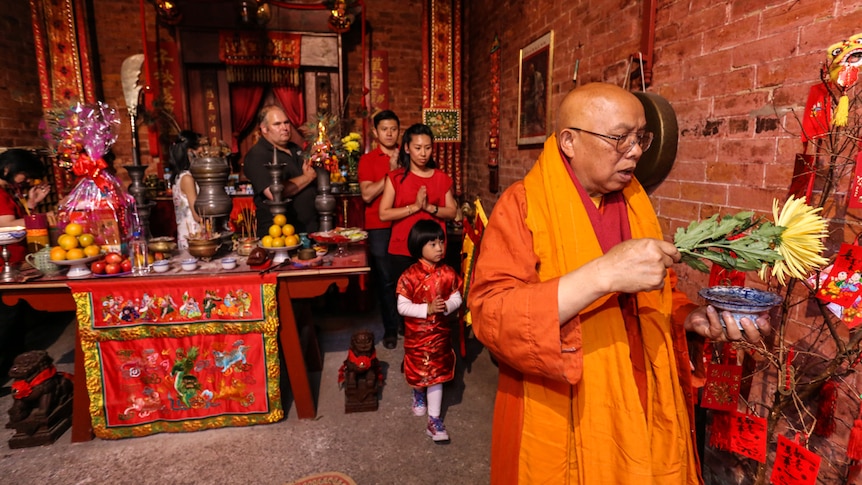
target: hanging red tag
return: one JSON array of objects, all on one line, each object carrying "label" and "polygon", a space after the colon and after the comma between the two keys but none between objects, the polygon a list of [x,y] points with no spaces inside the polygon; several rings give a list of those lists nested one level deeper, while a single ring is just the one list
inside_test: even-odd
[{"label": "hanging red tag", "polygon": [[719,450],[729,451],[730,445],[730,430],[732,419],[732,413],[728,412],[711,413],[713,418],[710,428],[710,435],[709,446]]},{"label": "hanging red tag", "polygon": [[851,181],[851,185],[848,197],[848,208],[853,209],[862,208],[862,150],[857,151],[854,175]]},{"label": "hanging red tag", "polygon": [[773,485],[812,485],[816,483],[821,461],[821,457],[779,434],[773,470],[770,479]]},{"label": "hanging red tag", "polygon": [[736,411],[740,391],[740,387],[742,368],[738,365],[710,364],[706,372],[706,381],[703,394],[701,401],[701,407],[706,408],[724,411]]},{"label": "hanging red tag", "polygon": [[809,154],[796,154],[793,174],[788,192],[788,197],[792,195],[797,198],[805,197],[809,201],[812,194],[816,173],[814,156]]},{"label": "hanging red tag", "polygon": [[803,144],[807,142],[811,139],[819,138],[825,135],[830,129],[830,121],[832,108],[829,91],[823,83],[817,83],[810,88],[802,123],[802,131],[801,135]]},{"label": "hanging red tag", "polygon": [[862,248],[856,244],[842,244],[827,278],[823,283],[817,293],[817,298],[827,303],[832,302],[846,308],[852,305],[860,295],[862,278]]},{"label": "hanging red tag", "polygon": [[747,414],[737,413],[735,412],[731,414],[730,437],[730,443],[729,450],[757,461],[764,464],[766,460],[766,447],[767,441],[766,437],[767,427],[767,423],[766,419]]}]

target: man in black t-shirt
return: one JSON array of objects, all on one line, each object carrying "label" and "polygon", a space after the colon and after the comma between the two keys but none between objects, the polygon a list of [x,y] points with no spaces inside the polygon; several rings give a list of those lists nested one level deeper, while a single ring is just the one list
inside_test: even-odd
[{"label": "man in black t-shirt", "polygon": [[261,137],[245,156],[243,172],[253,186],[256,211],[258,237],[266,236],[273,221],[273,216],[268,205],[264,201],[273,199],[269,188],[273,181],[270,173],[266,168],[266,164],[272,162],[274,152],[278,161],[283,164],[282,181],[284,185],[282,199],[292,199],[292,202],[286,204],[286,215],[288,222],[294,226],[297,233],[312,233],[318,230],[319,223],[318,214],[314,206],[314,200],[317,194],[316,183],[316,173],[309,160],[303,160],[299,147],[290,141],[292,127],[281,107],[274,105],[268,105],[261,109],[258,117]]}]

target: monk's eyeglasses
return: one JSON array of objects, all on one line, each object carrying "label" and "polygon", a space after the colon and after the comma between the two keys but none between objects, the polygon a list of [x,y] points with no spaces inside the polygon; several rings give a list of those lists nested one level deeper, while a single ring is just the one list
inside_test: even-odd
[{"label": "monk's eyeglasses", "polygon": [[636,144],[640,146],[641,150],[644,152],[650,147],[655,135],[649,131],[633,132],[620,135],[611,135],[598,133],[574,127],[567,127],[569,130],[586,133],[595,136],[603,138],[607,140],[615,142],[615,147],[618,153],[624,154],[629,152]]}]

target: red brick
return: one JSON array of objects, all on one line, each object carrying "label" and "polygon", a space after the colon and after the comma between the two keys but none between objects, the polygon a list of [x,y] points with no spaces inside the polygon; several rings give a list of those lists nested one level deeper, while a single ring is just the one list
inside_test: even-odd
[{"label": "red brick", "polygon": [[703,46],[704,52],[713,52],[728,48],[734,48],[741,43],[751,39],[753,32],[757,32],[759,20],[757,17],[751,17],[729,23],[715,22],[706,29],[703,34]]},{"label": "red brick", "polygon": [[680,199],[684,200],[718,204],[727,204],[727,186],[722,184],[684,182],[680,181]]},{"label": "red brick", "polygon": [[743,210],[753,210],[764,214],[771,213],[773,199],[776,198],[783,200],[787,191],[779,191],[772,189],[764,189],[757,186],[750,186],[736,185],[728,187],[728,193],[727,206]]},{"label": "red brick", "polygon": [[794,30],[798,27],[815,23],[816,20],[826,18],[832,15],[833,8],[832,4],[818,0],[798,0],[766,9],[762,15],[762,30],[769,32],[775,32],[783,30]]},{"label": "red brick", "polygon": [[755,181],[763,180],[764,170],[763,164],[738,161],[735,162],[721,161],[707,164],[706,171],[706,180],[711,183],[721,183],[741,185],[749,184]]},{"label": "red brick", "polygon": [[754,79],[755,69],[751,67],[745,67],[725,73],[705,77],[702,81],[701,96],[716,96],[724,94],[733,94],[746,92],[750,90],[754,87]]},{"label": "red brick", "polygon": [[716,94],[714,98],[714,116],[721,117],[750,112],[755,109],[772,106],[769,100],[769,93],[764,91],[759,91],[735,94],[728,90],[726,93]]}]

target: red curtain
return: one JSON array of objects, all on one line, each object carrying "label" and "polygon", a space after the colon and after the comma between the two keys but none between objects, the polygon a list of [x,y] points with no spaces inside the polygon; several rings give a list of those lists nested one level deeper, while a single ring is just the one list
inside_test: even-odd
[{"label": "red curtain", "polygon": [[275,96],[284,109],[288,119],[294,127],[298,128],[302,126],[305,120],[305,108],[303,100],[303,96],[301,90],[297,88],[286,86],[274,86],[272,89]]},{"label": "red curtain", "polygon": [[255,116],[264,93],[264,85],[230,85],[231,111],[232,135],[232,145],[231,150],[236,154],[239,150],[238,144],[240,134],[247,130],[255,121]]}]

